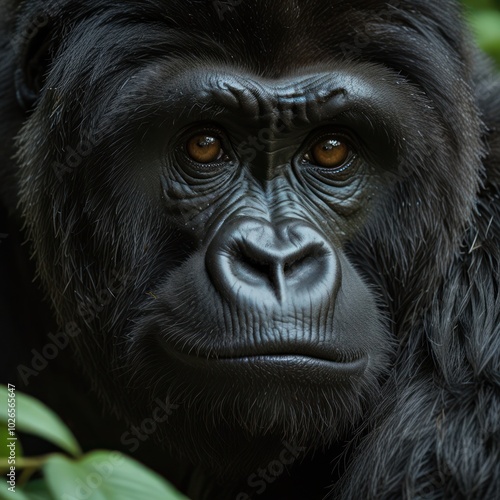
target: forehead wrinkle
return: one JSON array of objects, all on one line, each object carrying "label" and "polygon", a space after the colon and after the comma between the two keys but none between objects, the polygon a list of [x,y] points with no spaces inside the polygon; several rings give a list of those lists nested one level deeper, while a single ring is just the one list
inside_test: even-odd
[{"label": "forehead wrinkle", "polygon": [[261,117],[263,114],[262,104],[270,99],[269,91],[255,81],[248,79],[241,81],[240,78],[230,75],[225,75],[222,77],[218,75],[214,75],[211,84],[211,95],[214,100],[224,105],[226,109],[235,113],[243,112],[247,117]]},{"label": "forehead wrinkle", "polygon": [[288,129],[295,120],[306,124],[311,122],[311,115],[318,112],[318,107],[326,103],[337,95],[346,93],[345,89],[329,85],[332,76],[326,73],[299,77],[293,77],[277,80],[269,79],[258,81],[250,77],[244,77],[233,75],[212,75],[209,79],[206,91],[213,100],[230,112],[237,114],[244,113],[246,120],[254,121],[262,126],[275,126],[278,121],[283,123]]}]

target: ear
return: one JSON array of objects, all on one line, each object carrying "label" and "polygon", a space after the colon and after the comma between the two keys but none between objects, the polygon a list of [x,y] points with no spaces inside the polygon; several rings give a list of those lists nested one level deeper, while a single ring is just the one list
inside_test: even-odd
[{"label": "ear", "polygon": [[18,69],[16,70],[15,77],[16,94],[19,105],[26,110],[30,110],[34,108],[41,94],[51,62],[51,57],[53,53],[53,35],[50,23],[46,20],[43,24],[33,25],[31,29],[25,31],[26,35],[19,35],[20,43],[18,48],[20,52]]}]

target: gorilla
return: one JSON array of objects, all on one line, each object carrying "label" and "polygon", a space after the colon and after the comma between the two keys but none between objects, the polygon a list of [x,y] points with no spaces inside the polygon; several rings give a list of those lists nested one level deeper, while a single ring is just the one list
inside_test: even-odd
[{"label": "gorilla", "polygon": [[195,499],[383,499],[500,498],[500,79],[471,41],[458,0],[404,0],[213,0],[54,0],[1,1],[0,110],[1,283],[1,326],[4,345],[3,378],[54,406],[88,447],[112,446],[137,454]]}]

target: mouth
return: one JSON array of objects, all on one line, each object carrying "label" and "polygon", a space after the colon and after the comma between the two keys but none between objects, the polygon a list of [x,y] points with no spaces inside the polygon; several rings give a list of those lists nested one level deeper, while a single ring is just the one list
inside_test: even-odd
[{"label": "mouth", "polygon": [[350,355],[338,352],[304,352],[303,348],[300,353],[295,350],[286,353],[272,352],[261,352],[244,354],[238,353],[230,354],[213,352],[209,354],[200,353],[194,354],[174,350],[169,352],[183,362],[194,367],[213,369],[215,364],[222,369],[227,368],[229,373],[237,369],[273,372],[294,373],[300,376],[307,374],[319,373],[339,378],[360,376],[366,371],[370,356],[362,354]]},{"label": "mouth", "polygon": [[368,356],[364,356],[349,360],[342,361],[326,359],[299,354],[272,354],[268,355],[255,355],[231,357],[220,357],[216,360],[221,363],[238,364],[253,366],[272,367],[270,366],[298,369],[302,368],[311,370],[318,369],[325,370],[338,375],[353,376],[362,374],[366,369],[368,362]]}]

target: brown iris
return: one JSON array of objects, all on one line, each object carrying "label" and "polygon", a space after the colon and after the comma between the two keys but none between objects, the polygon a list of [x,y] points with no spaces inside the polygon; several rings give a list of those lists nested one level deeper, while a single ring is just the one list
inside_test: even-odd
[{"label": "brown iris", "polygon": [[329,138],[316,143],[311,150],[312,161],[319,166],[326,168],[340,168],[347,160],[349,158],[350,150],[346,143],[337,138]]},{"label": "brown iris", "polygon": [[205,134],[200,134],[192,137],[187,143],[187,153],[191,159],[198,163],[206,164],[214,162],[220,159],[223,155],[223,151],[221,141],[218,137]]}]

